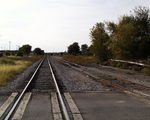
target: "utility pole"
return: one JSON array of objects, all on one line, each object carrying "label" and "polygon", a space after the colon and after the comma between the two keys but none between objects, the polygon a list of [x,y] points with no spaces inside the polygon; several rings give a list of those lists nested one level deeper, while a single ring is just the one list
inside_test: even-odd
[{"label": "utility pole", "polygon": [[11,41],[9,41],[9,52],[11,48]]}]

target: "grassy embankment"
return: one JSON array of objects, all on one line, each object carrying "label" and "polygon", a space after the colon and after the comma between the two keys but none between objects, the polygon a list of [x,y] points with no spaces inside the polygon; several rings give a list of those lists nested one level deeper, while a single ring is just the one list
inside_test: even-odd
[{"label": "grassy embankment", "polygon": [[[106,65],[111,66],[117,67],[119,68],[128,69],[140,72],[145,73],[149,75],[150,75],[150,66],[149,68],[147,67],[143,67],[135,65],[130,65],[132,64],[118,62],[108,61],[101,62],[93,56],[76,56],[66,55],[62,57],[64,58],[64,59],[71,62],[82,65],[98,64]],[[146,60],[147,64],[150,64],[150,59],[148,59]]]},{"label": "grassy embankment", "polygon": [[24,70],[29,66],[36,61],[42,57],[40,56],[24,57],[17,57],[12,56],[8,57],[1,57],[0,60],[0,86],[3,86],[7,84],[9,80],[13,79],[13,78]]}]

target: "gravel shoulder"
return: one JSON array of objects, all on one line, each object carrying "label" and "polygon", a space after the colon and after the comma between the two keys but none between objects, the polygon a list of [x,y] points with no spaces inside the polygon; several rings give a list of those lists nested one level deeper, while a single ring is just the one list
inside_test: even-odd
[{"label": "gravel shoulder", "polygon": [[60,58],[55,57],[51,57],[50,59],[53,65],[53,67],[55,70],[56,71],[57,79],[61,80],[65,86],[68,92],[77,92],[94,91],[99,91],[108,90],[108,88],[106,88],[99,83],[100,82],[95,81],[82,73],[79,72],[67,66],[66,66],[58,61],[56,60]]},{"label": "gravel shoulder", "polygon": [[99,77],[108,77],[106,76],[110,77],[114,79],[126,80],[137,83],[141,84],[145,86],[150,87],[150,76],[137,72],[129,70],[122,69],[108,66],[100,66],[102,65],[95,67],[83,67],[81,68],[85,69],[95,75]]},{"label": "gravel shoulder", "polygon": [[[149,76],[145,74],[129,70],[123,69],[118,68],[110,66],[96,65],[98,66],[94,65],[89,65],[91,66],[80,66],[79,70],[80,69],[81,69],[90,73],[91,73],[97,77],[102,78],[111,79],[126,80],[140,84],[145,86],[150,87],[150,76]],[[63,60],[63,58],[61,57],[56,56],[55,58],[57,58],[59,60]]]}]

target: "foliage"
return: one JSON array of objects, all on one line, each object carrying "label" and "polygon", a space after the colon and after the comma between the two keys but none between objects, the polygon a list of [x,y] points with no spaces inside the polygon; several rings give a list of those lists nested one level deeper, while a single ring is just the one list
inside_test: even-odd
[{"label": "foliage", "polygon": [[120,18],[118,24],[116,24],[112,22],[108,22],[107,25],[107,30],[108,28],[110,38],[109,47],[111,50],[112,54],[114,58],[125,59],[143,59],[148,57],[149,55],[150,57],[150,17],[149,10],[148,8],[139,6],[134,9],[132,14],[130,15],[125,15]]},{"label": "foliage", "polygon": [[146,74],[150,75],[150,67],[145,67],[147,68],[144,68],[140,71]]},{"label": "foliage", "polygon": [[115,32],[116,32],[117,25],[113,22],[106,22],[107,26],[107,29],[111,35],[112,34]]},{"label": "foliage", "polygon": [[139,58],[148,58],[146,57],[150,56],[150,10],[148,8],[139,6],[140,7],[136,7],[134,10],[134,15],[135,13],[134,17],[135,25],[137,31],[136,32],[136,40],[137,52],[136,56]]},{"label": "foliage", "polygon": [[92,42],[92,51],[94,55],[102,61],[107,60],[108,56],[108,52],[107,43],[109,41],[109,37],[107,33],[108,32],[106,32],[104,27],[105,27],[103,23],[97,23],[91,30],[90,34]]},{"label": "foliage", "polygon": [[4,54],[6,56],[10,56],[12,54],[8,51],[5,51]]},{"label": "foliage", "polygon": [[23,56],[23,53],[20,51],[18,51],[17,54],[17,56]]},{"label": "foliage", "polygon": [[19,51],[19,55],[29,55],[31,51],[32,46],[31,48],[31,46],[27,44],[28,45],[22,45],[24,46],[20,47],[18,53]]},{"label": "foliage", "polygon": [[[116,23],[112,21],[103,23],[104,22],[96,23],[97,24],[92,27],[92,29],[90,30],[91,44],[88,48],[85,44],[81,46],[81,51],[82,55],[92,55],[97,57],[100,61],[102,64],[110,58],[119,59],[135,60],[140,59],[138,60],[148,59],[150,56],[150,12],[149,8],[140,6],[139,6],[132,10],[130,15],[127,14],[120,17],[117,23]],[[68,53],[72,55],[77,55],[80,53],[80,49],[78,45],[78,43],[74,43],[68,47]],[[127,65],[123,65],[119,63],[119,64],[115,66],[120,66],[125,68],[129,66]],[[138,69],[139,70],[140,69],[133,66],[130,68],[134,69]]]},{"label": "foliage", "polygon": [[77,42],[75,42],[69,46],[68,49],[68,53],[72,55],[75,55],[80,54],[80,48]]},{"label": "foliage", "polygon": [[93,45],[91,45],[88,47],[87,54],[89,56],[93,56],[93,52],[94,54],[93,49]]},{"label": "foliage", "polygon": [[87,55],[88,51],[88,45],[87,44],[83,44],[82,46],[81,44],[81,51],[82,55]]},{"label": "foliage", "polygon": [[42,51],[41,48],[35,48],[33,52],[35,55],[43,55],[44,53],[43,49]]},{"label": "foliage", "polygon": [[[112,36],[112,44],[110,44],[110,47],[115,58],[121,59],[132,58],[133,58],[134,50],[134,42],[135,30],[135,26],[134,28],[133,24],[129,23],[123,23],[123,21],[121,20],[119,24],[117,26],[116,31]],[[124,19],[126,17],[124,16],[122,19]]]}]

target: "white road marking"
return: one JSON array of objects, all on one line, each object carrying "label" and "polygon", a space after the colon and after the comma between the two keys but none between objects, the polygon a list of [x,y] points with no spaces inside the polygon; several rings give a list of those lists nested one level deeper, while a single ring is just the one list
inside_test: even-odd
[{"label": "white road marking", "polygon": [[52,115],[53,113],[54,120],[63,120],[62,117],[61,111],[59,105],[57,97],[57,95],[54,91],[53,93],[52,91],[51,96],[52,110]]},{"label": "white road marking", "polygon": [[73,119],[76,120],[83,120],[82,116],[78,108],[74,102],[70,94],[68,93],[64,93],[65,99],[66,99],[69,106],[73,115]]},{"label": "white road marking", "polygon": [[12,119],[13,120],[21,120],[23,116],[25,110],[30,98],[32,93],[26,93],[23,98],[20,104],[19,105],[19,106],[16,111]]},{"label": "white road marking", "polygon": [[2,116],[9,106],[14,100],[18,93],[12,93],[9,97],[0,108],[0,117],[2,117]]}]

